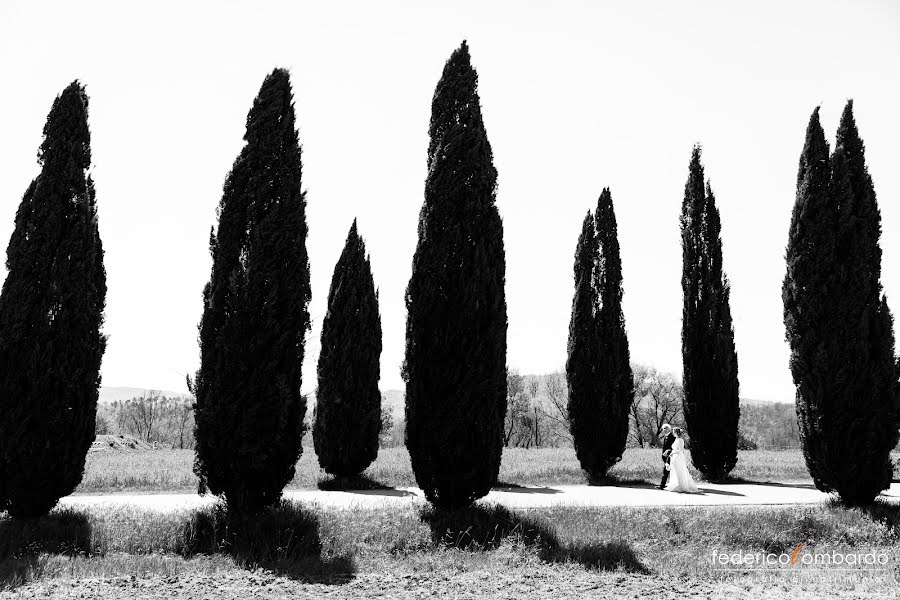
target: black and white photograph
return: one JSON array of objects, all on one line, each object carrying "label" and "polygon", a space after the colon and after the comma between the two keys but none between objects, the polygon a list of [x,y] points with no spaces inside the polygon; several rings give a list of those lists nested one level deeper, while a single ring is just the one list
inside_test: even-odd
[{"label": "black and white photograph", "polygon": [[900,307],[900,3],[893,0],[667,0],[237,1],[2,0],[0,7],[0,309],[0,600],[570,599],[893,600],[900,594]]}]

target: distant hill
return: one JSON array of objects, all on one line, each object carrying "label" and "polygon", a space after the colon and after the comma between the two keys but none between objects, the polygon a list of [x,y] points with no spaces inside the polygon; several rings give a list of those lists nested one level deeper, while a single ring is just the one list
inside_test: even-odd
[{"label": "distant hill", "polygon": [[[109,387],[101,386],[99,393],[99,402],[102,404],[108,404],[117,401],[122,401],[138,397],[149,392],[152,388],[118,387]],[[154,390],[160,392],[163,396],[172,397],[188,397],[189,395],[185,393],[166,390]]]}]

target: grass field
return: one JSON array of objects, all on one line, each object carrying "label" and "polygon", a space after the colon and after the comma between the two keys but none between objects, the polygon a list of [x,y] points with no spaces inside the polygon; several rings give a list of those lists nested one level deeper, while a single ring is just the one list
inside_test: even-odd
[{"label": "grass field", "polygon": [[[232,526],[233,537],[226,537],[224,511],[214,508],[165,514],[128,508],[57,511],[40,520],[17,522],[0,516],[0,591],[0,598],[155,598],[174,597],[260,598],[334,597],[521,597],[668,598],[683,596],[750,598],[893,597],[900,575],[900,507],[880,503],[864,511],[832,505],[793,507],[550,508],[516,512],[483,504],[462,511],[442,512],[420,507],[346,511],[286,503],[268,515]],[[788,566],[772,573],[719,571],[710,558],[712,551],[789,553],[802,540],[808,549],[886,552],[891,558],[888,572],[801,572]]]},{"label": "grass field", "polygon": [[[96,452],[89,455],[84,478],[76,493],[98,493],[146,491],[195,491],[198,483],[192,471],[193,450],[158,450],[126,452]],[[499,480],[504,483],[523,485],[556,485],[585,483],[573,449],[512,449],[504,450]],[[799,450],[779,451],[740,451],[737,467],[731,474],[736,478],[753,481],[810,481],[802,455]],[[386,485],[404,487],[415,485],[406,448],[381,449],[377,459],[365,473],[367,477]],[[611,470],[612,477],[622,480],[658,483],[662,465],[658,449],[627,449],[620,463]],[[307,447],[297,466],[296,475],[289,488],[310,490],[329,478],[320,470],[313,450]],[[895,455],[895,463],[900,463],[900,455]],[[700,475],[692,469],[695,479]]]}]

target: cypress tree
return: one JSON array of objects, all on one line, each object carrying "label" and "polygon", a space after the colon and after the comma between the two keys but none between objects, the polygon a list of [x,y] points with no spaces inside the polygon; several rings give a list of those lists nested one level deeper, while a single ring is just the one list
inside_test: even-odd
[{"label": "cypress tree", "polygon": [[495,204],[497,174],[481,115],[476,73],[471,65],[468,47],[465,42],[448,59],[433,97],[425,199],[419,218],[418,243],[405,299],[408,312],[405,360],[403,374],[406,384],[406,441],[417,482],[432,503],[446,507],[464,506],[487,494],[497,480],[503,443],[503,429],[506,406],[506,337],[505,262],[502,222]]},{"label": "cypress tree", "polygon": [[310,275],[306,245],[305,193],[301,190],[302,163],[288,71],[276,68],[264,81],[247,118],[245,144],[228,175],[218,209],[218,229],[211,237],[212,272],[204,291],[204,310],[200,326],[201,365],[196,377],[195,433],[197,442],[194,469],[200,480],[200,488],[222,496],[237,514],[253,513],[275,503],[295,472],[295,465],[300,456],[306,403],[301,393],[301,366],[304,355],[304,338],[309,326]]},{"label": "cypress tree", "polygon": [[681,216],[683,260],[682,288],[684,305],[682,334],[684,415],[691,442],[691,456],[693,464],[708,480],[723,480],[736,465],[739,413],[738,368],[730,309],[730,286],[723,271],[719,213],[711,187],[704,179],[700,146],[694,146]]},{"label": "cypress tree", "polygon": [[836,147],[830,158],[816,108],[810,120],[798,172],[797,192],[787,250],[787,273],[783,288],[786,335],[791,347],[791,369],[796,389],[796,407],[805,460],[818,490],[836,493],[849,505],[867,504],[890,485],[893,471],[889,453],[897,445],[900,410],[898,403],[898,365],[895,361],[892,317],[881,289],[880,214],[872,181],[865,164],[864,147],[855,124],[851,102],[847,102],[838,130]]},{"label": "cypress tree", "polygon": [[313,430],[314,445],[320,467],[328,473],[339,476],[354,476],[365,470],[377,458],[381,419],[381,396],[378,386],[380,375],[380,358],[382,347],[382,335],[377,293],[363,239],[358,234],[355,219],[334,271],[321,336],[321,349],[318,364],[317,400]]},{"label": "cypress tree", "polygon": [[630,408],[633,400],[633,381],[629,359],[629,351],[622,310],[622,274],[616,222],[610,190],[605,187],[599,199],[595,215],[587,214],[577,246],[574,272],[576,286],[569,332],[568,357],[566,368],[569,387],[568,410],[576,453],[582,468],[591,482],[599,481],[614,464],[620,460],[627,440]]},{"label": "cypress tree", "polygon": [[94,437],[101,363],[106,341],[101,332],[106,292],[106,281],[93,181],[87,173],[91,163],[90,136],[88,125],[88,98],[82,85],[75,80],[54,101],[43,130],[44,138],[39,151],[40,174],[29,186],[18,209],[7,253],[8,274],[0,295],[0,429],[0,511],[4,505],[12,517],[35,517],[48,513],[60,498],[73,492],[82,479],[86,456]]}]

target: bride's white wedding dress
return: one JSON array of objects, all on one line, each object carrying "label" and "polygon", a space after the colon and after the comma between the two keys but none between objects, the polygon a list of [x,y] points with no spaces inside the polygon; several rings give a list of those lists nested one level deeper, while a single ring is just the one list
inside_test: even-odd
[{"label": "bride's white wedding dress", "polygon": [[671,491],[687,493],[698,493],[699,489],[696,485],[688,470],[686,454],[684,448],[684,440],[677,437],[673,444],[670,456],[670,472],[668,482],[665,488],[666,491]]}]

